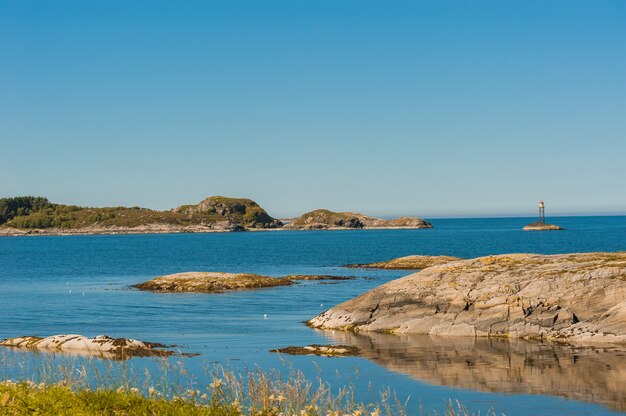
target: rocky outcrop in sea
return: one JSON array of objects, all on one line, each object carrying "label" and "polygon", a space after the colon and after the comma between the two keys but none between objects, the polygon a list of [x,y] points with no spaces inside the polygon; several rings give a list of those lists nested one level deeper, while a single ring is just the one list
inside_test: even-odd
[{"label": "rocky outcrop in sea", "polygon": [[432,228],[432,225],[420,218],[414,217],[402,217],[388,220],[367,216],[359,213],[347,212],[335,212],[324,209],[319,209],[304,214],[285,225],[285,229],[314,230],[341,229],[380,228]]},{"label": "rocky outcrop in sea", "polygon": [[438,256],[416,255],[412,255],[386,261],[361,264],[351,264],[344,266],[350,268],[367,268],[390,269],[402,270],[425,269],[425,268],[461,260],[460,258],[452,256]]},{"label": "rocky outcrop in sea", "polygon": [[626,252],[612,253],[589,253],[554,255],[516,254],[490,256],[453,262],[428,268],[403,278],[392,281],[351,300],[338,305],[307,322],[314,328],[456,336],[526,338],[585,345],[626,344]]},{"label": "rocky outcrop in sea", "polygon": [[120,338],[114,338],[104,335],[100,335],[93,338],[89,338],[81,335],[71,334],[64,335],[56,335],[43,338],[34,336],[25,336],[6,339],[0,342],[0,346],[7,347],[55,352],[62,352],[81,355],[96,356],[104,358],[118,359],[122,359],[139,356],[169,356],[176,353],[168,349],[165,345],[140,341],[132,339]]}]

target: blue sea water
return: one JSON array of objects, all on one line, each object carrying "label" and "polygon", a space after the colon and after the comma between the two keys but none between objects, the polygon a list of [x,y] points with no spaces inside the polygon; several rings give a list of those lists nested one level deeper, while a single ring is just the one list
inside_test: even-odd
[{"label": "blue sea water", "polygon": [[[441,411],[447,399],[459,399],[471,409],[484,415],[489,408],[508,415],[554,414],[601,415],[614,412],[602,404],[571,400],[549,395],[515,394],[508,392],[486,392],[450,385],[440,385],[364,358],[281,357],[267,350],[293,345],[334,343],[334,336],[306,327],[303,322],[328,308],[388,281],[409,274],[405,271],[346,269],[341,265],[379,261],[412,254],[451,255],[468,258],[492,254],[523,252],[551,254],[558,253],[626,250],[626,216],[550,218],[550,222],[563,226],[566,230],[555,232],[525,232],[520,229],[531,220],[527,218],[457,219],[432,220],[434,229],[408,230],[282,231],[198,234],[0,237],[0,338],[28,335],[45,336],[64,333],[75,333],[91,336],[102,334],[179,345],[184,351],[201,353],[198,357],[187,359],[187,365],[198,368],[212,362],[241,367],[282,368],[285,360],[311,377],[319,376],[337,386],[349,383],[354,385],[359,401],[375,400],[379,389],[390,386],[401,398],[410,396],[409,411],[416,414],[418,408]],[[276,276],[299,274],[356,275],[358,279],[323,284],[311,281],[287,287],[216,294],[155,294],[128,289],[130,285],[148,280],[156,276],[185,271],[248,272]]]}]

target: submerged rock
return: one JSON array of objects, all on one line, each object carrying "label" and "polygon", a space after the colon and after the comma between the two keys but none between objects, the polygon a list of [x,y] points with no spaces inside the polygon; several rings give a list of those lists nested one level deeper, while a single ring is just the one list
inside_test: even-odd
[{"label": "submerged rock", "polygon": [[32,336],[26,336],[6,339],[0,342],[0,346],[19,348],[34,350],[41,350],[65,352],[73,353],[82,355],[99,356],[106,358],[122,359],[137,356],[169,356],[176,353],[166,349],[166,346],[161,344],[144,342],[132,339],[118,338],[113,338],[104,335],[100,335],[93,338],[88,338],[81,335],[69,334],[67,335],[56,335],[44,338]]},{"label": "submerged rock", "polygon": [[313,280],[353,280],[355,276],[306,275],[291,275],[283,277],[274,277],[245,273],[205,272],[184,272],[157,277],[149,281],[131,286],[141,290],[163,293],[181,292],[204,293],[219,293],[230,291],[292,285],[298,281]]},{"label": "submerged rock", "polygon": [[313,344],[308,346],[300,347],[292,346],[279,349],[270,350],[270,352],[275,352],[293,355],[313,355],[331,357],[358,356],[360,352],[359,348],[353,346],[343,345],[332,345],[326,346]]},{"label": "submerged rock", "polygon": [[563,228],[559,226],[551,224],[548,224],[540,222],[534,222],[523,227],[523,230],[528,231],[542,231],[559,230],[563,230]]},{"label": "submerged rock", "polygon": [[346,276],[324,275],[289,275],[282,278],[294,281],[305,281],[309,280],[328,281],[338,281],[353,280],[357,278],[356,276]]},{"label": "submerged rock", "polygon": [[314,230],[325,229],[349,229],[372,228],[432,228],[432,225],[420,218],[414,217],[404,217],[388,220],[371,217],[359,213],[345,212],[335,212],[324,209],[319,209],[304,214],[300,217],[294,219],[285,226],[286,229]]},{"label": "submerged rock", "polygon": [[542,339],[579,344],[626,344],[626,252],[553,255],[516,254],[483,257],[435,266],[390,282],[334,307],[307,322],[311,327],[320,328],[439,335],[487,336]]},{"label": "submerged rock", "polygon": [[344,266],[350,268],[369,268],[392,269],[404,270],[419,269],[424,269],[433,266],[461,260],[460,258],[451,256],[436,256],[412,255],[394,259],[387,261],[363,264],[351,264]]}]

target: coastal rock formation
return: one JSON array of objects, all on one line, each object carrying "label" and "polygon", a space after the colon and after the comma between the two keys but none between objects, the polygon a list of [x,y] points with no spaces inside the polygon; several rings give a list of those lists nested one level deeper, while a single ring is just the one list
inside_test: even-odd
[{"label": "coastal rock formation", "polygon": [[185,205],[172,210],[177,213],[215,215],[220,217],[224,220],[228,221],[235,225],[239,225],[246,228],[277,228],[283,225],[280,221],[269,216],[266,211],[255,202],[246,198],[232,198],[220,196],[214,196],[205,199],[196,205]]},{"label": "coastal rock formation", "polygon": [[388,220],[371,217],[359,213],[345,212],[335,212],[324,209],[319,209],[304,214],[300,217],[293,220],[284,227],[288,229],[312,230],[321,229],[348,229],[371,228],[432,228],[432,225],[420,218],[404,217]]},{"label": "coastal rock formation", "polygon": [[89,338],[81,335],[70,334],[68,335],[56,335],[44,338],[32,336],[26,336],[6,339],[0,342],[0,346],[37,350],[41,350],[67,352],[82,355],[99,356],[105,358],[125,359],[135,356],[170,356],[175,352],[165,349],[167,347],[161,344],[144,342],[132,339],[118,338],[112,338],[108,336],[100,335],[93,338]]},{"label": "coastal rock formation", "polygon": [[358,356],[360,353],[359,349],[353,346],[343,345],[330,345],[326,346],[322,345],[313,344],[308,346],[300,347],[292,346],[278,349],[270,350],[270,352],[275,352],[293,355],[312,355],[330,357]]},{"label": "coastal rock formation", "polygon": [[461,260],[460,258],[451,256],[437,256],[415,255],[411,255],[386,261],[362,264],[351,264],[344,266],[350,268],[371,268],[388,269],[403,270],[424,269],[428,267],[439,265]]},{"label": "coastal rock formation", "polygon": [[310,326],[317,328],[439,335],[486,336],[540,339],[577,344],[626,344],[626,252],[613,253],[591,253],[556,255],[513,254],[483,257],[434,266],[383,285],[353,299],[336,306],[309,321]]},{"label": "coastal rock formation", "polygon": [[563,230],[563,228],[559,226],[551,224],[548,224],[540,222],[534,222],[523,227],[523,230],[528,231],[544,231],[559,230]]},{"label": "coastal rock formation", "polygon": [[285,279],[271,277],[252,274],[242,273],[204,272],[186,272],[162,276],[140,284],[132,285],[137,289],[161,293],[176,292],[211,293],[219,293],[227,291],[260,288],[291,285],[293,281]]},{"label": "coastal rock formation", "polygon": [[324,331],[324,335],[334,342],[358,348],[360,356],[392,371],[403,373],[427,383],[488,392],[560,396],[569,399],[599,403],[620,411],[626,411],[626,369],[625,350],[618,348],[588,348],[552,343],[514,339],[475,337],[441,337],[408,334],[394,335],[379,333],[358,333],[342,331]]},{"label": "coastal rock formation", "polygon": [[249,199],[215,196],[206,199],[196,205],[185,205],[169,211],[159,211],[137,207],[117,207],[91,208],[50,203],[46,198],[35,197],[0,198],[0,236],[31,235],[119,234],[170,233],[213,232],[238,231],[281,228],[282,222],[273,218],[255,202]]},{"label": "coastal rock formation", "polygon": [[283,277],[274,277],[245,273],[205,272],[184,272],[157,277],[149,281],[131,286],[141,290],[162,293],[188,292],[195,293],[220,293],[228,291],[263,288],[292,285],[298,281],[313,280],[351,280],[356,277],[350,276],[306,275],[291,275]]}]

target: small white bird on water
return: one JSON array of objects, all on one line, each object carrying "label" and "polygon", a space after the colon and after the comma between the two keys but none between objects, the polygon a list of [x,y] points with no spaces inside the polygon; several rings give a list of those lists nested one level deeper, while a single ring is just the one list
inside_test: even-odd
[{"label": "small white bird on water", "polygon": [[264,314],[264,319],[268,319],[268,314]]}]

